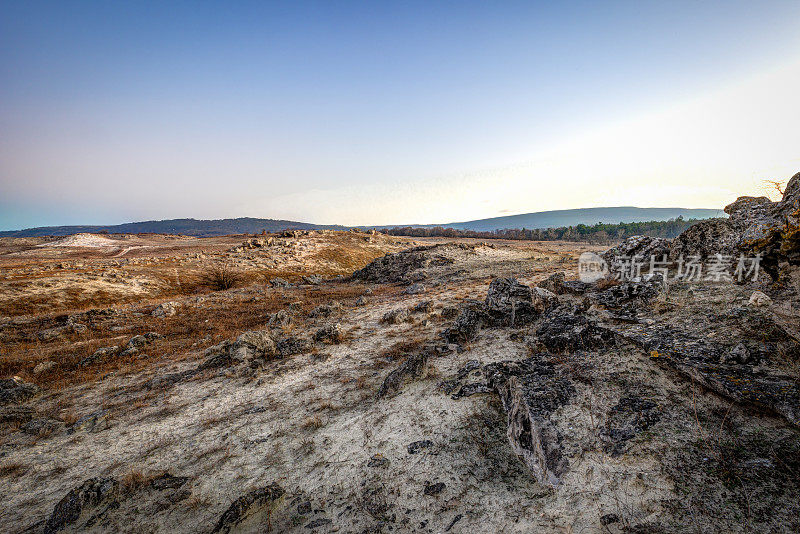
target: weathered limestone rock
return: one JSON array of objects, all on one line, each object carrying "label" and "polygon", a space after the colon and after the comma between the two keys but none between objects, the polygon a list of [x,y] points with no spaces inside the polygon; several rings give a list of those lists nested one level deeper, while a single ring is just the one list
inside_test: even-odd
[{"label": "weathered limestone rock", "polygon": [[713,219],[695,224],[674,240],[670,247],[671,257],[695,255],[706,257],[719,253],[726,255],[736,256],[743,254],[750,256],[757,254],[762,255],[761,268],[775,280],[779,279],[779,266],[783,261],[793,266],[800,265],[800,172],[789,180],[781,202],[772,202],[765,197],[741,197],[726,207],[725,212],[729,215],[729,219]]},{"label": "weathered limestone rock", "polygon": [[604,329],[599,327],[592,321],[583,315],[565,310],[556,310],[546,318],[536,331],[537,338],[547,349],[555,352],[583,350],[592,350],[612,346],[615,342],[613,334]]},{"label": "weathered limestone rock", "polygon": [[400,282],[411,283],[420,281],[423,277],[418,271],[429,267],[453,264],[453,260],[435,252],[439,245],[417,247],[381,257],[375,260],[363,268],[353,273],[352,277],[357,280],[379,283],[395,283]]},{"label": "weathered limestone rock", "polygon": [[38,393],[39,389],[35,384],[28,383],[17,377],[13,377],[6,379],[0,379],[0,406],[10,404],[19,404],[26,401]]},{"label": "weathered limestone rock", "polygon": [[313,336],[315,341],[336,344],[340,343],[342,341],[343,335],[341,328],[339,324],[329,324],[317,330]]},{"label": "weathered limestone rock", "polygon": [[[268,486],[254,490],[236,499],[222,515],[211,533],[227,534],[235,530],[242,530],[246,531],[253,530],[259,522],[266,523],[270,512],[278,505],[285,492],[279,485],[274,483]],[[254,528],[248,530],[248,525]]]},{"label": "weathered limestone rock", "polygon": [[620,244],[608,250],[601,255],[604,260],[610,265],[616,257],[627,257],[631,258],[636,257],[649,261],[650,257],[654,256],[660,260],[664,255],[668,256],[670,252],[669,245],[669,240],[662,238],[640,235],[636,235],[628,238]]},{"label": "weathered limestone rock", "polygon": [[179,305],[177,302],[170,301],[159,304],[151,313],[152,317],[163,318],[176,315]]},{"label": "weathered limestone rock", "polygon": [[379,389],[377,396],[381,398],[391,394],[396,394],[406,384],[410,382],[424,377],[427,371],[427,363],[430,356],[435,350],[432,346],[426,346],[419,351],[408,354],[404,362],[396,369],[390,372],[387,376]]},{"label": "weathered limestone rock", "polygon": [[478,301],[471,301],[462,305],[453,324],[443,332],[443,335],[449,343],[465,343],[475,338],[483,325],[488,322],[488,318],[483,308],[483,304]]},{"label": "weathered limestone rock", "polygon": [[575,393],[575,389],[570,380],[559,375],[553,365],[547,360],[544,354],[516,362],[506,361],[484,366],[484,372],[492,388],[499,394],[508,417],[507,435],[513,451],[519,455],[539,483],[554,486],[558,485],[561,477],[568,468],[568,461],[561,448],[562,438],[550,418],[554,411],[568,403]]},{"label": "weathered limestone rock", "polygon": [[54,533],[69,527],[75,530],[83,530],[91,528],[110,509],[115,505],[119,490],[119,484],[117,480],[111,478],[96,477],[87,480],[82,484],[69,492],[55,507],[52,513],[45,523],[44,534]]},{"label": "weathered limestone rock", "polygon": [[485,311],[491,323],[496,325],[513,326],[527,324],[536,319],[545,307],[544,300],[540,298],[539,293],[535,293],[536,297],[534,301],[534,293],[529,286],[519,283],[515,278],[500,278],[492,281],[489,288],[485,302]]}]

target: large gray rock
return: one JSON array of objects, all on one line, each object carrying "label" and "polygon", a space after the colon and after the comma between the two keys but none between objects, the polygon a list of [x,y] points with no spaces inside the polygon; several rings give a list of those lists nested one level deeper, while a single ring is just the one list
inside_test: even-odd
[{"label": "large gray rock", "polygon": [[535,320],[545,308],[545,304],[539,293],[534,293],[531,288],[519,282],[513,278],[498,278],[491,282],[485,301],[485,311],[493,325],[515,326],[527,324]]},{"label": "large gray rock", "polygon": [[553,412],[570,401],[576,391],[570,380],[565,376],[561,376],[555,366],[550,363],[544,353],[518,362],[506,361],[484,366],[484,373],[490,386],[500,395],[508,420],[507,436],[512,449],[523,461],[540,484],[557,486],[568,467],[568,461],[562,449],[562,438],[551,418]]},{"label": "large gray rock", "polygon": [[352,278],[359,280],[378,283],[392,283],[401,282],[410,283],[417,282],[424,278],[420,270],[428,267],[453,264],[453,260],[435,252],[440,245],[432,245],[413,248],[393,254],[389,254],[375,260],[363,268],[353,273]]}]

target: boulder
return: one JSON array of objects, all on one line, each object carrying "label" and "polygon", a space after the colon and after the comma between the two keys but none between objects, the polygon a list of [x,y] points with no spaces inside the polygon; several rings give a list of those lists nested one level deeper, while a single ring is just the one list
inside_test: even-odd
[{"label": "boulder", "polygon": [[261,330],[257,331],[248,331],[243,333],[231,344],[230,349],[231,358],[236,361],[252,363],[274,358],[278,353],[276,345],[268,330]]},{"label": "boulder", "polygon": [[417,282],[425,276],[418,271],[427,267],[449,265],[455,261],[436,252],[442,245],[432,245],[417,247],[393,254],[389,254],[375,260],[363,268],[353,273],[352,278],[358,280],[377,283],[395,283],[399,282],[410,283]]},{"label": "boulder", "polygon": [[405,308],[396,308],[385,313],[382,317],[380,322],[388,324],[398,324],[404,321],[409,318],[409,311]]},{"label": "boulder", "polygon": [[613,334],[600,327],[583,315],[567,310],[556,310],[542,322],[536,332],[538,341],[548,349],[555,352],[583,350],[593,350],[614,345],[615,339]]},{"label": "boulder", "polygon": [[488,323],[488,318],[483,308],[483,304],[478,301],[472,301],[460,306],[458,315],[452,325],[443,332],[444,337],[448,343],[465,343],[470,341],[476,337],[482,327]]},{"label": "boulder", "polygon": [[613,309],[629,304],[642,305],[649,303],[652,299],[659,295],[663,287],[663,278],[660,273],[652,276],[644,277],[640,280],[635,281],[631,280],[607,286],[605,289],[594,291],[587,294],[586,298],[590,303]]},{"label": "boulder", "polygon": [[491,282],[485,302],[485,312],[493,325],[514,326],[528,324],[535,320],[545,308],[544,301],[539,299],[540,294],[536,293],[536,301],[532,289],[513,278],[498,278]]},{"label": "boulder", "polygon": [[538,284],[537,283],[537,287],[547,290],[554,294],[558,295],[564,293],[563,283],[565,282],[565,272],[556,272],[543,281]]},{"label": "boulder", "polygon": [[426,346],[421,350],[408,354],[404,362],[396,369],[390,372],[387,376],[379,389],[378,394],[379,398],[398,393],[403,386],[410,382],[424,377],[427,371],[427,363],[430,356],[433,352],[432,347]]}]

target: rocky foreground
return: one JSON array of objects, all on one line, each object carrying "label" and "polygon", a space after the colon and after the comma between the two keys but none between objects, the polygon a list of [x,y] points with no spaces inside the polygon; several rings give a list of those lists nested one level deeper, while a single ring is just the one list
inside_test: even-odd
[{"label": "rocky foreground", "polygon": [[[542,244],[451,242],[411,244],[364,264],[349,276],[292,274],[201,296],[174,296],[168,301],[63,314],[11,317],[0,329],[9,377],[0,382],[0,475],[3,479],[2,524],[11,532],[127,531],[212,532],[797,532],[800,528],[800,283],[797,239],[800,175],[793,178],[781,203],[744,197],[727,208],[730,219],[700,223],[672,242],[639,237],[626,240],[605,256],[762,254],[765,273],[740,283],[653,276],[588,283],[573,280],[579,248],[567,253]],[[246,243],[225,256],[248,255],[248,262],[277,243]]]}]

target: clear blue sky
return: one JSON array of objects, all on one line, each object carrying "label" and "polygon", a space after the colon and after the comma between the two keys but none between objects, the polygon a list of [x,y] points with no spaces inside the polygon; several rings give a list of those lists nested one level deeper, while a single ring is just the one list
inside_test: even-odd
[{"label": "clear blue sky", "polygon": [[800,2],[210,2],[70,2],[4,1],[0,3],[0,230],[55,224],[110,223],[157,218],[258,216],[325,223],[370,224],[444,222],[539,210],[623,204],[717,207],[733,199],[733,188],[754,188],[764,178],[800,169],[800,136],[796,127],[800,103]]}]

